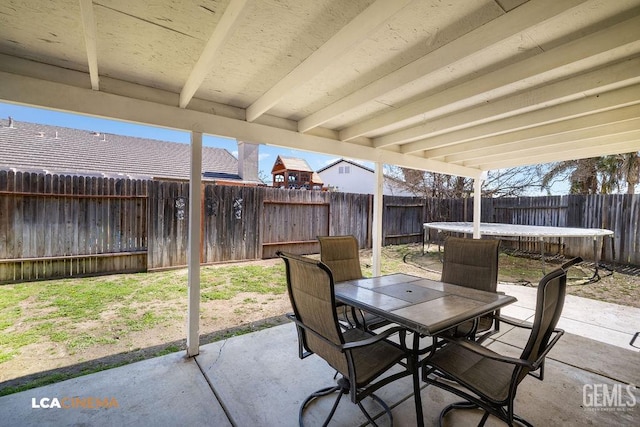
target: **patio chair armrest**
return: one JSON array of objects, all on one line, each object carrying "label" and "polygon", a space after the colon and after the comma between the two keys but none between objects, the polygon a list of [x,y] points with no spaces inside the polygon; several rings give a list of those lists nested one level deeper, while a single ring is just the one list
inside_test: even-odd
[{"label": "patio chair armrest", "polygon": [[496,320],[506,323],[513,326],[528,329],[532,329],[533,325],[529,323],[517,322],[513,320],[505,318],[501,316],[497,315],[492,315],[491,317]]},{"label": "patio chair armrest", "polygon": [[546,356],[555,345],[564,333],[564,330],[557,328],[552,331],[555,335],[543,351],[533,363],[523,359],[514,358],[498,354],[474,342],[461,338],[452,338],[444,336],[440,337],[451,344],[460,346],[470,351],[482,356],[490,359],[527,367],[534,371],[538,369],[544,362]]},{"label": "patio chair armrest", "polygon": [[467,350],[486,358],[507,363],[528,367],[533,369],[533,364],[527,360],[505,356],[494,352],[479,344],[462,338],[457,338],[441,337],[453,345],[459,345]]},{"label": "patio chair armrest", "polygon": [[561,267],[566,273],[570,267],[583,261],[583,259],[582,258],[578,256],[568,261],[561,265],[560,269]]},{"label": "patio chair armrest", "polygon": [[289,313],[285,316],[297,325],[297,326],[314,335],[328,344],[342,351],[349,350],[370,345],[383,340],[396,333],[405,331],[405,329],[401,327],[394,327],[386,330],[379,334],[372,334],[371,337],[361,340],[338,345],[329,340],[322,335],[298,320],[294,313]]},{"label": "patio chair armrest", "polygon": [[533,362],[533,370],[537,370],[544,362],[545,358],[552,348],[553,348],[565,331],[561,329],[557,328],[552,331],[555,335],[551,341],[547,345],[545,349],[539,356],[537,360]]},{"label": "patio chair armrest", "polygon": [[355,348],[364,347],[386,339],[393,334],[405,331],[405,329],[401,327],[392,327],[378,334],[374,334],[369,338],[362,340],[355,341],[343,344],[341,348],[345,350],[350,350]]},{"label": "patio chair armrest", "polygon": [[288,319],[295,323],[298,330],[304,330],[314,335],[321,340],[330,345],[342,351],[342,347],[336,344],[329,340],[321,334],[316,331],[303,323],[299,321],[294,313],[289,313],[285,315]]}]

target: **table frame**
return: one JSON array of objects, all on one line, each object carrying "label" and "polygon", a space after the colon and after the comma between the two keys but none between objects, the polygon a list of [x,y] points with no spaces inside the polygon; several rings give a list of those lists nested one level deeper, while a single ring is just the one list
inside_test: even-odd
[{"label": "table frame", "polygon": [[[384,318],[413,332],[414,336],[413,349],[416,363],[420,353],[419,338],[426,335],[432,336],[463,323],[494,311],[516,301],[515,297],[496,293],[478,290],[406,274],[399,273],[391,275],[353,280],[335,284],[335,294],[336,300]],[[416,407],[417,424],[423,427],[424,421],[421,404]],[[414,394],[420,395],[420,384],[414,384]]]},{"label": "table frame", "polygon": [[[548,226],[520,225],[500,223],[480,223],[480,234],[484,236],[509,237],[526,237],[538,239],[541,243],[541,250],[542,272],[545,273],[545,267],[544,244],[545,239],[556,238],[560,239],[560,245],[563,238],[592,238],[593,246],[594,274],[584,283],[591,283],[600,280],[599,268],[600,258],[598,252],[598,239],[602,238],[604,243],[604,237],[610,238],[613,257],[615,260],[615,248],[613,242],[614,236],[614,232],[606,229],[590,228],[555,227]],[[423,224],[423,255],[425,250],[424,246],[428,238],[428,230],[433,229],[441,233],[447,232],[467,234],[473,234],[473,223],[469,222],[433,222]]]}]

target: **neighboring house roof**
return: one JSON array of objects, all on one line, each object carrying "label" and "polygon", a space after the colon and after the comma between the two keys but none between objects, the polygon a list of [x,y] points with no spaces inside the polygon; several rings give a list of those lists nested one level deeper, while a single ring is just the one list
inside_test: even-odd
[{"label": "neighboring house roof", "polygon": [[348,163],[348,164],[356,166],[372,173],[376,172],[372,169],[357,163],[356,162],[345,159],[338,159],[332,163],[318,170],[317,172],[320,173],[335,166],[340,163]]},{"label": "neighboring house roof", "polygon": [[[341,158],[318,170],[317,173],[319,174],[330,169],[337,167],[341,164],[346,163],[350,165],[355,166],[373,175],[376,172],[372,169],[356,162],[349,160]],[[404,193],[411,193],[409,189],[404,188],[405,182],[401,180],[391,176],[385,174],[384,178],[386,185],[390,188],[394,188],[399,189]]]},{"label": "neighboring house roof", "polygon": [[[42,170],[53,173],[100,174],[108,176],[121,175],[139,178],[157,178],[190,179],[190,146],[186,144],[142,138],[100,133],[63,127],[7,120],[0,120],[0,167],[13,168],[32,171]],[[225,149],[208,147],[203,147],[202,162],[205,177],[234,181],[242,181],[238,173],[238,160]]]}]

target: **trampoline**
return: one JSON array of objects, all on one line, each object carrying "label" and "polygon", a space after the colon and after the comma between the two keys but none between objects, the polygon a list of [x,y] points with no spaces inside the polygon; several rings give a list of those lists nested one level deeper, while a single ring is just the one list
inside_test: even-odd
[{"label": "trampoline", "polygon": [[[594,257],[593,255],[595,269],[594,274],[589,280],[589,283],[600,279],[598,271],[599,265],[598,241],[607,237],[613,239],[614,234],[611,230],[595,228],[583,228],[563,227],[520,225],[500,223],[480,223],[479,231],[481,235],[486,236],[509,237],[520,237],[535,238],[542,242],[546,239],[557,238],[561,239],[566,238],[589,238],[593,239]],[[429,229],[433,229],[439,232],[450,232],[468,234],[473,234],[473,223],[469,222],[432,222],[423,224],[424,231],[423,244],[427,241],[427,234]],[[541,257],[544,271],[544,244],[541,245]]]}]

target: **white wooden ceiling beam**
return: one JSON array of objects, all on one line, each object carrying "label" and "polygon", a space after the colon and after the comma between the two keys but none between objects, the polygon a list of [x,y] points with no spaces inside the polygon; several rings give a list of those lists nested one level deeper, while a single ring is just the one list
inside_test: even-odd
[{"label": "white wooden ceiling beam", "polygon": [[345,141],[406,122],[418,118],[425,121],[480,104],[489,100],[508,95],[558,79],[565,78],[579,70],[594,68],[616,60],[631,56],[640,51],[640,41],[637,36],[640,26],[640,15],[631,19],[516,63],[465,82],[459,85],[414,102],[346,128],[340,132],[340,139]]},{"label": "white wooden ceiling beam", "polygon": [[[540,164],[588,158],[609,155],[621,154],[640,151],[640,135],[635,134],[635,139],[633,138],[634,134],[628,134],[630,135],[613,137],[608,140],[605,138],[599,141],[597,145],[589,148],[584,148],[578,147],[575,149],[567,151],[549,153],[537,156],[521,157],[517,160],[499,161],[491,163],[485,163],[479,166],[484,170],[493,170],[521,166],[536,164]],[[624,140],[620,142],[613,142],[612,138]]]},{"label": "white wooden ceiling beam", "polygon": [[99,78],[97,52],[97,29],[94,14],[92,0],[79,0],[83,32],[87,57],[91,86],[93,90],[99,90]]},{"label": "white wooden ceiling beam", "polygon": [[194,67],[191,71],[181,91],[179,99],[179,104],[180,108],[186,108],[208,73],[214,65],[217,56],[220,50],[239,25],[246,13],[248,0],[231,0],[206,44],[199,58]]},{"label": "white wooden ceiling beam", "polygon": [[473,55],[479,55],[485,50],[506,39],[544,22],[584,2],[585,0],[558,1],[554,0],[540,0],[526,3],[511,11],[464,35],[444,46],[364,87],[320,110],[300,120],[297,127],[300,132],[305,132],[363,104],[436,71]]},{"label": "white wooden ceiling beam", "polygon": [[449,115],[435,119],[421,125],[373,139],[373,146],[377,148],[423,139],[451,132],[510,117],[597,94],[620,87],[629,86],[640,82],[640,57],[604,68],[600,68],[594,71],[506,97]]},{"label": "white wooden ceiling beam", "polygon": [[520,148],[512,148],[506,152],[499,147],[488,149],[481,153],[476,152],[475,156],[451,156],[446,158],[447,162],[473,167],[495,161],[509,160],[549,153],[548,151],[561,152],[567,149],[586,148],[601,142],[589,142],[596,140],[600,141],[603,137],[621,135],[636,131],[640,128],[640,117],[628,121],[591,128],[572,131],[564,134],[551,135],[531,140],[521,141],[515,146]]},{"label": "white wooden ceiling beam", "polygon": [[109,93],[28,77],[0,71],[0,100],[51,109],[174,129],[199,132],[233,138],[245,141],[358,159],[376,162],[382,161],[387,164],[473,178],[480,177],[481,170],[457,165],[451,165],[417,156],[388,151],[353,143],[347,143],[326,137],[300,133],[295,130],[284,129],[258,123],[250,123],[246,121],[178,107]]},{"label": "white wooden ceiling beam", "polygon": [[608,110],[635,104],[640,101],[640,85],[634,85],[629,87],[614,90],[600,94],[593,95],[579,100],[557,105],[512,117],[441,135],[423,140],[410,143],[401,146],[401,152],[408,154],[420,151],[436,149],[488,137],[530,128]]},{"label": "white wooden ceiling beam", "polygon": [[294,69],[247,108],[246,115],[247,121],[253,121],[273,107],[293,90],[308,81],[334,62],[338,61],[341,57],[383,24],[391,17],[413,0],[378,0],[366,9],[352,20]]},{"label": "white wooden ceiling beam", "polygon": [[560,139],[566,139],[570,134],[577,133],[581,135],[585,132],[608,132],[608,127],[616,123],[631,121],[640,117],[640,104],[634,105],[548,124],[529,129],[512,132],[427,151],[423,153],[424,157],[450,162],[459,162],[484,156],[507,152],[514,149],[529,148],[547,143],[552,144]]}]

